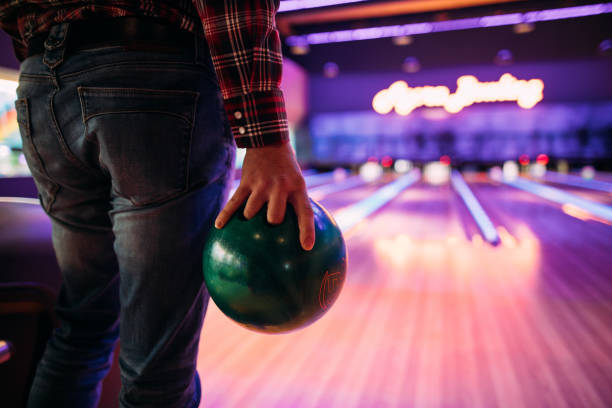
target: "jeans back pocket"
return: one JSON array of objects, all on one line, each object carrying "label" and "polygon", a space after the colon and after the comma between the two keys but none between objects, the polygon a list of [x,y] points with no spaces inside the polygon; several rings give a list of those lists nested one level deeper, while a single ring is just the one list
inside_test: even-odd
[{"label": "jeans back pocket", "polygon": [[78,92],[80,99],[83,119],[87,139],[99,145],[100,164],[111,175],[113,195],[129,199],[134,205],[139,206],[165,201],[186,191],[188,187],[189,167],[189,155],[196,107],[199,93],[185,90],[166,90],[123,88],[78,87]]}]

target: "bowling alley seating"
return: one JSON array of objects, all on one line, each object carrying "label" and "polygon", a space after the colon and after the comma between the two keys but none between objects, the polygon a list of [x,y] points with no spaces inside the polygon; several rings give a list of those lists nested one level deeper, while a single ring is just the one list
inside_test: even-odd
[{"label": "bowling alley seating", "polygon": [[35,184],[31,176],[16,176],[14,177],[4,177],[0,178],[0,197],[12,197],[37,198],[37,192]]},{"label": "bowling alley seating", "polygon": [[6,342],[10,350],[5,362],[0,365],[0,393],[3,407],[21,407],[25,405],[30,384],[35,371],[36,365],[41,356],[47,341],[56,322],[53,314],[54,292],[45,285],[31,282],[0,283],[0,339]]},{"label": "bowling alley seating", "polygon": [[47,286],[52,293],[58,293],[60,285],[60,274],[55,257],[51,241],[51,223],[39,204],[20,202],[0,202],[0,259],[2,263],[2,272],[1,283],[29,282]]},{"label": "bowling alley seating", "polygon": [[0,393],[5,407],[23,407],[27,398],[27,394],[36,366],[46,343],[56,322],[53,311],[53,305],[60,286],[60,274],[55,258],[50,238],[51,230],[50,222],[39,205],[16,202],[0,202],[0,259],[2,271],[0,286],[0,340],[6,340],[10,345],[11,351],[8,360],[0,365]]},{"label": "bowling alley seating", "polygon": [[[34,202],[0,197],[0,289],[0,352],[4,350],[0,359],[0,406],[4,408],[20,408],[24,406],[37,363],[53,328],[57,323],[53,310],[53,306],[61,284],[61,278],[51,242],[51,223],[41,207]],[[104,383],[100,408],[109,408],[118,406],[118,395],[120,384],[117,364],[114,364]]]}]

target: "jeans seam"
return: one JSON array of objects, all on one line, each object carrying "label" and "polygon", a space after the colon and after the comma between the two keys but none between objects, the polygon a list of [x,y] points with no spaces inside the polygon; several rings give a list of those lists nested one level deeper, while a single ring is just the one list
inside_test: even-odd
[{"label": "jeans seam", "polygon": [[82,170],[95,177],[100,177],[94,169],[89,167],[76,158],[67,145],[64,138],[57,119],[53,105],[58,89],[55,89],[51,95],[49,102],[49,107],[55,130],[55,135],[64,155],[70,162],[74,164]]},{"label": "jeans seam", "polygon": [[[61,219],[57,217],[50,212],[46,211],[48,216],[55,222],[71,228],[75,228],[87,231],[91,231],[106,232],[112,231],[112,227],[109,223],[109,227],[96,226],[89,224],[81,224],[68,221],[64,219]],[[110,215],[109,218],[110,220]]]},{"label": "jeans seam", "polygon": [[60,187],[58,183],[52,178],[50,176],[46,167],[36,146],[33,141],[31,133],[30,114],[29,103],[27,98],[20,98],[14,104],[23,104],[25,111],[25,118],[20,118],[18,122],[25,127],[24,137],[32,148],[33,152],[33,157],[41,171],[51,184],[52,188],[48,191],[49,199],[45,206],[42,195],[39,191],[38,195],[41,207],[49,214],[55,201],[57,193]]},{"label": "jeans seam", "polygon": [[122,114],[145,113],[154,113],[166,115],[175,117],[185,122],[188,126],[193,127],[193,122],[192,122],[184,116],[179,114],[174,113],[165,111],[149,110],[120,110],[116,111],[104,111],[89,115],[83,118],[84,122],[86,122],[95,117],[100,116],[112,114]]},{"label": "jeans seam", "polygon": [[140,109],[134,110],[100,111],[95,113],[89,114],[86,96],[116,97],[123,94],[127,96],[145,96],[148,98],[157,98],[161,99],[168,98],[172,98],[178,94],[192,96],[194,106],[196,105],[200,94],[199,92],[184,90],[170,90],[164,89],[142,88],[90,87],[78,86],[77,91],[82,109],[82,117],[83,123],[94,117],[107,114],[140,113],[155,113],[164,114],[176,117],[183,120],[192,128],[196,120],[192,108],[191,118],[176,112]]},{"label": "jeans seam", "polygon": [[132,96],[136,95],[141,96],[164,98],[173,97],[177,94],[193,95],[198,94],[198,92],[186,90],[163,89],[149,88],[118,87],[98,87],[78,86],[78,92],[86,96],[88,95],[97,96],[111,96],[115,97],[122,96]]},{"label": "jeans seam", "polygon": [[[191,313],[196,305],[199,298],[205,295],[202,293],[206,290],[203,281],[196,295],[189,308],[179,323],[174,329],[169,339],[165,342],[163,347],[148,361],[146,367],[148,367],[152,365],[156,362],[160,355],[162,355],[168,346],[173,341],[181,327],[185,324],[187,317],[191,315]],[[142,371],[141,376],[146,373],[146,369]]]},{"label": "jeans seam", "polygon": [[181,198],[195,192],[204,187],[217,183],[223,175],[219,175],[212,180],[207,180],[187,187],[185,190],[177,192],[160,200],[156,200],[143,203],[134,204],[131,200],[133,207],[121,209],[112,209],[107,213],[111,216],[118,214],[132,212],[162,206],[175,199]]},{"label": "jeans seam", "polygon": [[185,187],[185,191],[189,191],[189,182],[191,173],[190,168],[191,158],[191,154],[193,139],[193,134],[195,130],[195,123],[196,113],[198,108],[198,104],[200,93],[197,91],[194,101],[192,112],[192,116],[191,121],[192,125],[189,134],[189,138],[187,146],[186,158]]},{"label": "jeans seam", "polygon": [[[139,71],[155,71],[159,70],[168,71],[183,71],[206,72],[208,79],[217,84],[217,76],[212,74],[209,69],[203,69],[199,66],[194,66],[193,62],[161,61],[155,61],[149,64],[134,61],[134,62],[129,61],[127,62],[121,62],[113,64],[107,64],[97,65],[93,67],[69,73],[58,74],[59,79],[69,79],[76,76],[98,70],[117,67],[132,68]],[[169,67],[164,65],[175,65],[175,67]]]},{"label": "jeans seam", "polygon": [[[79,304],[79,309],[83,308],[84,309],[91,305],[95,300],[99,299],[102,294],[114,284],[120,279],[120,274],[118,269],[115,274],[95,295],[96,296],[89,296],[83,304]],[[119,321],[120,307],[117,311],[117,319],[115,323]]]},{"label": "jeans seam", "polygon": [[[165,196],[161,199],[154,199],[146,201],[140,202],[136,202],[131,198],[125,197],[132,203],[133,207],[125,210],[118,210],[120,211],[111,210],[110,214],[113,214],[135,210],[140,210],[152,206],[162,205],[169,201],[182,196],[190,192],[187,185],[185,188],[172,194]],[[119,197],[124,197],[117,193],[121,192],[118,191],[116,192]]]},{"label": "jeans seam", "polygon": [[[51,213],[52,207],[56,200],[57,194],[59,192],[60,188],[59,184],[51,180],[50,176],[49,178],[52,182],[52,187],[50,192],[49,193],[49,202],[48,202],[46,207],[43,205],[42,206],[46,213],[49,214]],[[42,197],[39,193],[39,201],[40,201],[42,205],[43,203]]]},{"label": "jeans seam", "polygon": [[19,82],[42,82],[39,80],[47,80],[51,81],[53,76],[49,75],[31,74],[25,73],[21,73],[19,77]]}]

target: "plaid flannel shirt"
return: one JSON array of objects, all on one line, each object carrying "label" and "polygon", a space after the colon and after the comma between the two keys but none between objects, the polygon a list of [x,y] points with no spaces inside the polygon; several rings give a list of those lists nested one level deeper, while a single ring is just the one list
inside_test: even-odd
[{"label": "plaid flannel shirt", "polygon": [[96,18],[135,16],[153,17],[198,35],[205,35],[207,40],[225,104],[225,109],[238,147],[258,147],[288,142],[288,126],[283,95],[280,86],[282,71],[281,42],[275,24],[275,15],[279,5],[279,0],[124,0],[104,0],[93,2],[78,0],[8,0],[0,2],[0,27],[12,36],[18,53],[27,49],[28,42],[33,36],[48,31],[52,25],[62,22]]}]

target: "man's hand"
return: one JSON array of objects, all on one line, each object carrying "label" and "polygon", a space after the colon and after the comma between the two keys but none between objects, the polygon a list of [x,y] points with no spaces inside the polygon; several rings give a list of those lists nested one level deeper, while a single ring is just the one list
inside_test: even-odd
[{"label": "man's hand", "polygon": [[301,245],[306,250],[310,250],[314,246],[315,234],[313,210],[308,199],[305,183],[290,144],[286,144],[278,146],[268,146],[248,149],[244,160],[240,185],[218,216],[215,222],[215,228],[222,228],[227,222],[235,211],[239,209],[243,202],[247,200],[244,212],[245,218],[250,219],[268,202],[267,221],[273,224],[279,224],[283,221],[287,203],[291,203],[298,217]]}]

